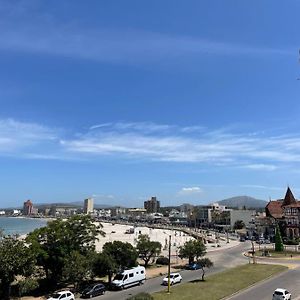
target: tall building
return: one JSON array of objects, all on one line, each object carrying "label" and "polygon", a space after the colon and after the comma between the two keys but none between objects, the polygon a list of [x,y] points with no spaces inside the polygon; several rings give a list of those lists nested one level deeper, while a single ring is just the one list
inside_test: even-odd
[{"label": "tall building", "polygon": [[144,201],[144,207],[147,211],[147,213],[155,213],[159,212],[160,206],[160,201],[158,201],[156,197],[151,197],[151,199],[146,201]]},{"label": "tall building", "polygon": [[84,208],[83,210],[85,214],[88,214],[93,213],[94,209],[94,202],[93,198],[88,198],[84,200]]},{"label": "tall building", "polygon": [[28,200],[24,202],[23,207],[23,215],[29,215],[33,214],[33,202],[32,204],[31,200]]}]

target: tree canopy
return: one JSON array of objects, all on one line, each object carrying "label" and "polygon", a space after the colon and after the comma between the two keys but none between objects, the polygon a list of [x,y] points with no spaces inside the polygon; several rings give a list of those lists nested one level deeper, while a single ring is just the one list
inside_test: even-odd
[{"label": "tree canopy", "polygon": [[125,243],[120,241],[114,241],[112,242],[108,242],[104,244],[102,253],[107,255],[111,257],[111,258],[114,262],[117,268],[122,269],[128,267],[132,267],[136,266],[136,262],[138,257],[138,254],[136,250],[130,243],[126,242]]},{"label": "tree canopy", "polygon": [[197,260],[197,263],[200,267],[202,271],[202,281],[206,280],[204,279],[205,273],[205,268],[211,268],[213,266],[213,262],[208,258],[202,258]]},{"label": "tree canopy", "polygon": [[139,256],[144,262],[145,267],[147,267],[151,258],[154,258],[160,254],[162,246],[160,242],[155,241],[151,241],[149,235],[144,234],[140,234],[137,240],[137,243],[136,248],[138,252]]},{"label": "tree canopy", "polygon": [[62,277],[62,271],[66,260],[73,251],[75,251],[82,255],[86,255],[90,252],[95,250],[95,243],[98,235],[105,235],[105,233],[101,230],[102,224],[96,225],[90,216],[86,215],[77,215],[65,220],[61,220],[61,219],[49,222],[47,226],[35,230],[29,234],[26,240],[30,245],[31,250],[36,254],[38,264],[44,267],[47,278],[56,281],[60,280]]},{"label": "tree canopy", "polygon": [[237,220],[234,224],[234,225],[233,229],[237,230],[245,228],[245,224],[243,220]]},{"label": "tree canopy", "polygon": [[10,295],[10,288],[11,284],[15,279],[17,275],[28,276],[33,273],[35,265],[35,258],[33,254],[30,250],[26,245],[24,241],[20,240],[15,237],[5,236],[0,238],[0,299],[9,299]]},{"label": "tree canopy", "polygon": [[186,242],[185,241],[184,245],[179,248],[179,257],[182,258],[188,258],[190,264],[199,258],[205,255],[206,253],[206,248],[202,241],[198,240],[190,240]]}]

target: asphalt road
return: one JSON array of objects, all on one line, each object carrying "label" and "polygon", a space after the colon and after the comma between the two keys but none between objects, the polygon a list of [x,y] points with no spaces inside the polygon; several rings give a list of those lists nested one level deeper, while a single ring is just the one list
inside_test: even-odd
[{"label": "asphalt road", "polygon": [[234,296],[227,299],[234,300],[244,300],[251,299],[268,300],[272,299],[272,294],[276,288],[284,288],[290,291],[292,295],[292,299],[297,298],[300,294],[300,268],[290,270],[268,280],[258,284]]},{"label": "asphalt road", "polygon": [[[242,252],[250,248],[250,243],[242,243],[235,247],[227,249],[221,249],[208,253],[207,256],[214,262],[214,266],[205,273],[210,274],[216,273],[235,266],[247,263],[247,259],[242,255]],[[138,286],[119,291],[107,291],[105,295],[93,298],[93,299],[98,300],[124,300],[128,298],[141,292],[154,293],[165,289],[167,288],[161,285],[162,281],[165,276],[158,277],[146,280],[145,284]],[[183,278],[182,283],[192,281],[200,278],[202,273],[201,270],[192,271],[188,270],[184,270],[180,272]]]}]

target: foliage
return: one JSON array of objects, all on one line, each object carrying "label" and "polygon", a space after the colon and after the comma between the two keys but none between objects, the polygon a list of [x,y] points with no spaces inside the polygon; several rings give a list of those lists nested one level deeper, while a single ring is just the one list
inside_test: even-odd
[{"label": "foliage", "polygon": [[144,262],[145,267],[147,267],[151,258],[153,258],[161,253],[161,250],[162,246],[160,242],[154,241],[150,241],[150,239],[149,235],[144,234],[140,234],[137,240],[137,243],[136,248],[139,254],[139,256]]},{"label": "foliage", "polygon": [[38,283],[37,279],[31,278],[25,278],[25,279],[18,282],[19,296],[22,296],[27,295],[34,290],[35,290],[39,287],[39,283]]},{"label": "foliage", "polygon": [[150,294],[146,293],[140,293],[136,295],[129,298],[126,299],[128,300],[154,300],[154,299]]},{"label": "foliage", "polygon": [[63,274],[63,279],[67,282],[74,283],[74,285],[75,289],[79,289],[78,288],[83,282],[91,277],[92,271],[91,273],[92,266],[91,262],[90,255],[86,255],[86,256],[81,254],[77,251],[73,251],[65,260],[65,263],[63,269],[62,276]]},{"label": "foliage", "polygon": [[113,258],[113,257],[104,252],[100,253],[96,253],[93,257],[92,262],[92,272],[93,276],[97,276],[102,277],[108,275],[109,279],[109,283],[111,283],[112,275],[114,273],[117,271],[117,267],[116,263]]},{"label": "foliage", "polygon": [[195,259],[198,260],[198,259],[206,254],[206,248],[202,241],[198,240],[190,240],[186,242],[185,243],[185,244],[179,248],[179,257],[182,258],[188,258],[189,262],[189,264],[193,263]]},{"label": "foliage", "polygon": [[208,258],[197,259],[197,264],[199,265],[202,270],[202,281],[204,281],[205,272],[205,268],[211,268],[213,266],[213,262]]},{"label": "foliage", "polygon": [[25,243],[25,242],[14,237],[9,236],[5,236],[0,238],[0,299],[9,299],[11,283],[15,280],[16,276],[20,275],[23,276],[28,276],[32,274],[34,270],[35,264],[35,260],[34,256],[28,248]]},{"label": "foliage", "polygon": [[244,221],[240,220],[237,220],[234,224],[234,225],[233,229],[236,230],[242,229],[245,228],[245,224]]},{"label": "foliage", "polygon": [[289,245],[299,245],[299,241],[295,239],[289,239],[285,241],[284,244]]},{"label": "foliage", "polygon": [[106,235],[101,229],[103,226],[94,224],[90,216],[86,215],[83,216],[77,215],[65,220],[57,220],[49,222],[47,226],[35,230],[29,234],[26,240],[30,245],[32,251],[36,254],[38,265],[43,266],[46,273],[47,278],[57,282],[62,279],[62,273],[65,263],[65,261],[73,251],[77,251],[80,255],[85,255],[95,250],[95,243],[98,235]]},{"label": "foliage", "polygon": [[284,247],[281,235],[279,225],[278,227],[278,223],[276,227],[275,238],[275,251],[280,252],[282,252],[284,249]]},{"label": "foliage", "polygon": [[137,262],[138,254],[134,247],[129,243],[125,243],[120,241],[115,241],[113,242],[108,242],[104,244],[103,249],[103,253],[109,256],[110,256],[114,263],[117,268],[121,269],[129,267],[133,267],[136,266]]},{"label": "foliage", "polygon": [[156,264],[161,265],[168,265],[169,263],[169,258],[167,257],[158,257],[156,261]]}]

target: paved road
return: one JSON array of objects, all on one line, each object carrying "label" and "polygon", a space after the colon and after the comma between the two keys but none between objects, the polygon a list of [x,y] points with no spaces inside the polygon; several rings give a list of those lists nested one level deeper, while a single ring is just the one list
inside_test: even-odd
[{"label": "paved road", "polygon": [[[207,271],[207,274],[211,274],[216,273],[235,266],[247,263],[247,259],[243,257],[242,252],[250,248],[250,244],[246,243],[243,243],[233,248],[216,250],[216,251],[208,253],[207,255],[214,263],[214,267]],[[105,295],[93,298],[93,299],[98,300],[124,300],[128,298],[133,295],[143,292],[152,293],[165,289],[166,288],[160,285],[164,276],[159,277],[153,278],[146,281],[144,285],[130,288],[120,291],[107,291]],[[201,277],[201,271],[194,271],[184,270],[180,272],[183,278],[183,283],[198,279]]]},{"label": "paved road", "polygon": [[300,260],[296,259],[295,260],[285,259],[274,259],[274,261],[267,259],[260,258],[257,263],[264,263],[262,262],[272,263],[272,262],[285,265],[289,265],[290,269],[287,271],[277,276],[271,278],[245,290],[232,297],[228,297],[227,299],[234,300],[243,300],[252,299],[267,300],[272,299],[272,294],[276,288],[284,288],[290,291],[293,299],[300,299]]},{"label": "paved road", "polygon": [[296,269],[290,270],[268,280],[258,284],[253,287],[246,290],[234,296],[227,299],[234,300],[244,300],[251,299],[268,300],[272,299],[272,294],[276,288],[284,288],[290,291],[294,300],[300,293],[300,270],[298,266]]}]

